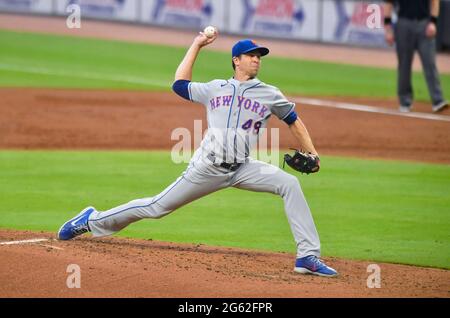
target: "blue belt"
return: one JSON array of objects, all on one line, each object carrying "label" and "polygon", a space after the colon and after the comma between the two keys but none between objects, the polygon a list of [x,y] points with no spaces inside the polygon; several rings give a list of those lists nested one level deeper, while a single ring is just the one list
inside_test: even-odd
[{"label": "blue belt", "polygon": [[230,163],[232,164],[224,162],[220,164],[220,167],[222,167],[228,170],[233,171],[237,170],[242,164],[243,163]]},{"label": "blue belt", "polygon": [[[228,170],[233,171],[237,170],[243,163],[238,163],[236,162],[232,163],[228,163],[224,162],[219,165],[219,166]],[[214,163],[215,161],[215,156],[211,153],[209,154],[208,154],[207,158]]]}]

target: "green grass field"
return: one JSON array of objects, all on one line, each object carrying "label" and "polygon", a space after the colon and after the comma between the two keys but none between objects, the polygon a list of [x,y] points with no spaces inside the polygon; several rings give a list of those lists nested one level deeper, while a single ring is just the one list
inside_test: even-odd
[{"label": "green grass field", "polygon": [[[105,88],[110,89],[169,90],[172,82],[174,73],[187,48],[179,48],[69,37],[0,31],[0,86],[62,87],[67,88]],[[279,87],[286,93],[293,94],[327,96],[357,96],[396,97],[396,70],[391,70],[317,62],[278,58],[270,56],[264,58],[260,79]],[[215,78],[228,78],[232,76],[229,54],[205,50],[201,53],[194,70],[194,81],[208,81]],[[415,73],[413,78],[416,99],[428,101],[429,97],[422,74]],[[450,96],[450,73],[441,76],[444,95]]]},{"label": "green grass field", "polygon": [[[338,158],[334,157],[323,157],[321,173],[315,175],[298,177],[300,181],[313,213],[322,241],[323,255],[450,268],[450,220],[448,191],[450,184],[450,170],[448,166]],[[4,151],[0,153],[1,212],[0,227],[7,228],[56,231],[62,223],[86,206],[93,205],[101,211],[134,199],[156,195],[177,178],[186,166],[171,163],[169,152],[65,152]],[[275,195],[232,189],[226,189],[196,201],[159,220],[144,220],[132,225],[119,234],[122,236],[178,242],[193,242],[213,245],[242,247],[262,250],[295,252],[295,245],[284,213],[282,199]]]},{"label": "green grass field", "polygon": [[[323,255],[450,268],[450,166],[441,165],[323,157],[321,172],[315,176],[299,176],[311,208],[322,240]],[[90,203],[102,211],[133,199],[155,195],[177,178],[186,165],[173,165],[168,152],[126,152],[0,151],[0,227],[7,228],[56,231],[63,222]],[[169,90],[175,70],[186,49],[107,41],[0,31],[0,87],[51,87],[101,89]],[[283,210],[282,200],[276,196],[233,189],[227,189],[199,200],[160,220],[146,220],[132,225],[119,234],[123,236],[179,242],[191,242],[295,253],[295,247]],[[395,71],[363,67],[269,57],[265,58],[261,78],[290,94],[395,97]],[[231,71],[229,54],[203,51],[196,66],[194,79],[200,81],[231,76]],[[414,83],[417,100],[429,100],[422,74],[414,74]],[[450,96],[450,75],[441,76],[445,95]]]}]

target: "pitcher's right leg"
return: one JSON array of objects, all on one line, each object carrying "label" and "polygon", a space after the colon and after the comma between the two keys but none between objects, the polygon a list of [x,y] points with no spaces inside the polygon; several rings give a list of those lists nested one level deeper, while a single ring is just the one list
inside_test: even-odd
[{"label": "pitcher's right leg", "polygon": [[62,225],[57,235],[59,240],[69,240],[77,236],[90,231],[96,237],[111,235],[132,223],[145,218],[157,219],[166,215],[178,208],[203,196],[228,186],[228,175],[212,167],[211,161],[207,160],[201,160],[197,154],[193,158],[185,172],[173,183],[157,196],[134,200],[127,203],[106,211],[100,212],[91,207],[85,209],[79,214]]},{"label": "pitcher's right leg", "polygon": [[[184,174],[157,196],[148,198],[138,199],[104,212],[99,212],[95,211],[90,215],[88,224],[91,231],[95,237],[110,235],[124,228],[130,224],[145,218],[158,219],[168,214],[178,208],[184,205],[208,194],[216,191],[226,186],[225,181],[227,179],[222,176],[210,176],[201,183],[194,183],[187,179],[186,174]],[[195,173],[197,178],[200,173],[196,173],[195,168],[188,174]]]}]

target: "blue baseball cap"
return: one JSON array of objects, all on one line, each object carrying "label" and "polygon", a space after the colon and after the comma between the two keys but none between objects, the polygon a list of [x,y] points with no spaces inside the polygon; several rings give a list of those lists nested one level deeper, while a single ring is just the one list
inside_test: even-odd
[{"label": "blue baseball cap", "polygon": [[242,54],[257,50],[261,53],[261,56],[265,56],[269,53],[269,49],[265,47],[258,46],[253,40],[249,39],[239,40],[233,47],[232,50],[232,57],[236,57]]}]

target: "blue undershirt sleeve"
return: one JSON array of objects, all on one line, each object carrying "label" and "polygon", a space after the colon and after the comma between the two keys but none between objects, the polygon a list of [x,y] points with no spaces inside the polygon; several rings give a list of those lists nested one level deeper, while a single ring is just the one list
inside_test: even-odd
[{"label": "blue undershirt sleeve", "polygon": [[189,87],[190,81],[188,80],[178,80],[173,83],[172,88],[175,93],[181,97],[187,100],[191,100],[189,92]]},{"label": "blue undershirt sleeve", "polygon": [[285,122],[289,125],[293,124],[296,121],[298,117],[297,113],[294,111],[293,111],[287,115],[283,120]]}]

